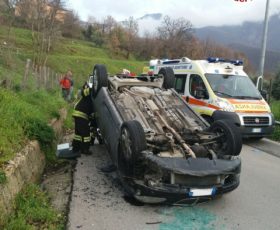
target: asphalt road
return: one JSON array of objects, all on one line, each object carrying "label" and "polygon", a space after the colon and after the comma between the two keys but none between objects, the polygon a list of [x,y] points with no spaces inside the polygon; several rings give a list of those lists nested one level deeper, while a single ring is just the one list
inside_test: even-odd
[{"label": "asphalt road", "polygon": [[83,156],[78,160],[74,177],[74,182],[70,208],[68,227],[69,230],[79,229],[88,230],[152,230],[156,229],[163,230],[220,229],[224,230],[231,229],[259,229],[280,230],[280,224],[279,216],[280,210],[280,159],[274,156],[248,146],[244,145],[241,155],[242,157],[242,163],[241,184],[236,190],[218,199],[191,207],[178,207],[161,205],[153,206],[150,205],[138,206],[133,205],[125,201],[122,194],[122,188],[115,173],[107,174],[102,173],[97,169],[110,160],[104,146],[97,145],[93,147],[94,154],[90,156]]}]

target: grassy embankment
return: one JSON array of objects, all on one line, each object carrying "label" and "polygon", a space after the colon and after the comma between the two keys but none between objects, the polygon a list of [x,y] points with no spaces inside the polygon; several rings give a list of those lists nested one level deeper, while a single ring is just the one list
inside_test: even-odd
[{"label": "grassy embankment", "polygon": [[50,204],[48,195],[44,192],[36,185],[28,185],[17,197],[14,204],[16,208],[14,213],[10,217],[7,224],[4,228],[6,230],[39,230],[43,229],[54,230],[61,230],[65,229],[64,224],[65,221],[63,216],[52,208]]},{"label": "grassy embankment", "polygon": [[[63,106],[63,102],[60,97],[59,87],[56,91],[48,92],[44,90],[36,90],[34,81],[32,74],[29,78],[29,91],[21,91],[20,86],[24,70],[25,62],[27,58],[32,58],[32,39],[30,30],[18,29],[13,29],[11,33],[12,41],[14,47],[12,50],[12,62],[9,67],[5,66],[5,47],[2,45],[6,38],[6,27],[0,27],[0,42],[2,49],[2,56],[0,52],[0,79],[10,78],[13,82],[13,86],[12,90],[5,90],[1,88],[0,95],[1,104],[0,107],[2,121],[0,125],[0,130],[2,137],[0,141],[0,165],[13,157],[15,152],[19,151],[24,144],[28,135],[26,128],[27,122],[33,120],[48,121],[53,117],[57,116],[58,108]],[[92,43],[77,40],[65,39],[61,38],[57,43],[54,49],[51,53],[48,60],[48,65],[58,73],[64,73],[69,69],[73,71],[75,86],[78,88],[86,81],[88,76],[92,71],[93,65],[97,63],[106,65],[110,73],[120,72],[123,67],[139,73],[142,69],[145,63],[133,60],[127,60],[113,59],[106,50],[94,47]],[[68,120],[68,125],[71,125],[71,121]]]},{"label": "grassy embankment", "polygon": [[[275,120],[280,121],[280,101],[273,101],[271,104],[271,108],[272,112],[274,115],[275,116]],[[275,130],[272,137],[273,140],[280,141],[280,126],[278,125],[276,125]]]},{"label": "grassy embankment", "polygon": [[[67,106],[71,111],[71,106],[67,105],[61,98],[60,94],[59,85],[56,90],[48,91],[43,89],[37,90],[34,76],[30,74],[28,82],[28,86],[27,90],[22,90],[21,86],[25,63],[27,58],[32,58],[32,41],[31,32],[27,30],[15,28],[11,31],[11,39],[8,45],[12,45],[11,54],[9,57],[7,50],[7,45],[3,44],[7,41],[7,28],[0,26],[0,82],[4,79],[8,79],[12,82],[9,88],[0,87],[0,111],[1,115],[0,130],[0,184],[7,180],[1,168],[21,150],[30,139],[37,139],[46,153],[47,159],[50,162],[55,161],[55,157],[53,147],[54,134],[52,129],[46,123],[53,118],[59,116],[58,111],[61,108]],[[89,42],[61,38],[57,42],[48,59],[48,66],[58,73],[65,73],[69,68],[73,71],[76,88],[80,87],[87,79],[87,76],[91,73],[94,64],[104,64],[108,67],[108,72],[113,73],[120,72],[122,68],[129,69],[134,72],[140,73],[145,63],[134,60],[125,60],[120,57],[111,57],[105,49],[96,48]],[[18,196],[14,205],[16,211],[7,221],[6,229],[62,229],[63,217],[50,208],[48,197],[40,188],[34,185],[29,185]],[[71,127],[72,123],[71,116],[68,116],[65,123],[66,127]]]}]

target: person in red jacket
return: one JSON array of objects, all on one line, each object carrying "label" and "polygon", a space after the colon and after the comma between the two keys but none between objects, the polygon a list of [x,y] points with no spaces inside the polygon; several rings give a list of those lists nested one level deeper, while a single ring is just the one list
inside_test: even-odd
[{"label": "person in red jacket", "polygon": [[71,87],[73,87],[72,72],[70,71],[69,70],[60,81],[60,85],[62,90],[62,95],[65,100],[69,101],[71,98]]}]

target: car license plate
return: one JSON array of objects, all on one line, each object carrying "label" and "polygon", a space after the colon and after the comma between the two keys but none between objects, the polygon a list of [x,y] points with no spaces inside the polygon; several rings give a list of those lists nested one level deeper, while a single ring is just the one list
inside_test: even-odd
[{"label": "car license plate", "polygon": [[207,196],[214,195],[215,191],[215,189],[214,188],[210,188],[208,189],[190,189],[189,194],[189,196],[194,197],[203,196]]},{"label": "car license plate", "polygon": [[252,131],[254,133],[261,133],[262,129],[261,131],[261,128],[253,128]]}]

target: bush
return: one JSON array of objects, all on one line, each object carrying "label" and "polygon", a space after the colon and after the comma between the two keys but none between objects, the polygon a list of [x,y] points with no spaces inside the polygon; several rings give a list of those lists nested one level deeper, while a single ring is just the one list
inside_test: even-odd
[{"label": "bush", "polygon": [[4,173],[1,169],[0,172],[0,184],[1,184],[5,183],[7,179],[6,176],[5,171]]},{"label": "bush", "polygon": [[[280,119],[280,101],[273,101],[271,104],[271,109],[273,114],[275,118],[275,120],[279,121]],[[280,139],[280,126],[276,125],[274,131],[274,132],[271,138],[274,140],[279,141]]]},{"label": "bush", "polygon": [[28,138],[32,140],[33,139],[38,140],[42,147],[45,147],[52,144],[52,143],[55,139],[55,134],[52,128],[44,121],[40,120],[36,118],[30,118],[26,120],[26,124],[24,128],[25,132],[25,134]]},{"label": "bush", "polygon": [[47,123],[53,118],[59,118],[59,109],[62,108],[64,103],[62,99],[53,93],[50,94],[44,90],[27,92],[17,92],[8,90],[0,89],[0,109],[1,113],[0,132],[2,134],[0,140],[0,165],[14,157],[17,152],[21,150],[26,143],[27,138],[38,140],[43,148],[44,153],[47,146],[51,146],[55,136],[54,132],[51,127],[49,127]]},{"label": "bush", "polygon": [[280,70],[276,75],[274,82],[273,80],[272,91],[272,95],[276,100],[280,100]]}]

